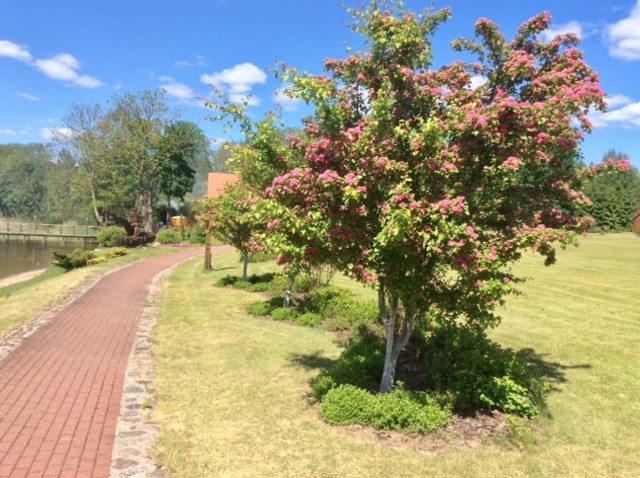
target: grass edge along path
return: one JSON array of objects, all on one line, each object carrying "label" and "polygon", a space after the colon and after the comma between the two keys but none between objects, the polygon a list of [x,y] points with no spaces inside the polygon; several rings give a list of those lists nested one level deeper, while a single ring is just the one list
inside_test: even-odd
[{"label": "grass edge along path", "polygon": [[[129,250],[128,255],[112,258],[103,263],[76,269],[63,273],[59,267],[51,266],[41,274],[29,280],[13,284],[0,288],[0,341],[6,340],[19,327],[26,325],[40,314],[53,307],[57,309],[64,305],[65,301],[73,291],[82,286],[87,286],[100,276],[126,266],[136,261],[162,254],[174,252],[182,249],[171,247],[144,247]],[[100,251],[100,255],[109,250],[108,248]]]},{"label": "grass edge along path", "polygon": [[[340,354],[340,347],[329,333],[258,319],[246,314],[246,306],[261,299],[259,294],[213,287],[215,280],[227,274],[237,274],[240,266],[234,253],[214,257],[214,272],[203,272],[201,264],[193,261],[180,266],[166,282],[159,323],[155,328],[158,406],[154,414],[161,430],[156,447],[162,461],[175,477],[227,476],[340,477],[370,476],[509,477],[513,476],[568,477],[632,477],[640,467],[640,459],[635,451],[640,447],[640,412],[636,398],[640,393],[640,369],[636,347],[640,340],[640,318],[636,315],[639,284],[634,279],[640,256],[640,240],[628,234],[584,237],[581,247],[560,251],[558,264],[546,269],[537,256],[526,256],[515,272],[530,278],[521,288],[523,295],[511,297],[504,311],[504,322],[490,335],[505,345],[529,353],[530,358],[545,370],[552,388],[549,415],[539,420],[539,431],[521,451],[492,442],[477,448],[458,446],[438,454],[412,449],[410,437],[403,446],[389,446],[373,432],[328,426],[320,421],[314,408],[308,403],[309,381]],[[251,274],[275,270],[273,264],[251,264]]]}]

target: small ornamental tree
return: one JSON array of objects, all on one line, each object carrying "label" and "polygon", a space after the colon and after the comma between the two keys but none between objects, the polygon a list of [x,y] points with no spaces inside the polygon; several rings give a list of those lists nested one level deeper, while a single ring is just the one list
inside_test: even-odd
[{"label": "small ornamental tree", "polygon": [[242,280],[247,280],[247,274],[248,264],[253,254],[258,248],[255,241],[257,232],[263,230],[265,226],[261,221],[259,215],[255,214],[256,203],[259,201],[241,181],[225,187],[222,195],[217,198],[207,198],[194,202],[194,209],[201,227],[209,234],[225,243],[233,246],[241,253],[243,260],[243,267]]},{"label": "small ornamental tree", "polygon": [[[453,48],[474,52],[480,60],[472,64],[457,62],[436,70],[429,68],[432,55],[430,37],[438,25],[449,17],[449,10],[418,15],[406,11],[399,0],[391,6],[374,0],[368,8],[351,11],[355,19],[353,30],[363,35],[369,50],[342,60],[325,60],[328,76],[304,74],[282,64],[279,71],[291,94],[315,105],[315,116],[305,124],[304,165],[276,178],[266,194],[283,205],[282,216],[272,225],[311,262],[328,262],[378,290],[379,307],[386,335],[386,358],[379,391],[392,390],[397,360],[414,327],[436,321],[453,321],[484,328],[499,323],[494,309],[512,289],[513,278],[508,267],[528,248],[543,254],[548,265],[554,261],[554,243],[564,245],[589,225],[575,159],[583,133],[592,129],[585,115],[590,107],[604,109],[598,77],[583,61],[575,34],[560,35],[547,44],[538,39],[552,19],[545,12],[523,24],[512,41],[507,42],[494,23],[482,18],[475,26],[477,41],[458,40]],[[476,74],[486,80],[481,86],[473,87]]]},{"label": "small ornamental tree", "polygon": [[[226,128],[238,124],[245,142],[232,144],[226,147],[230,154],[226,164],[228,169],[239,176],[244,184],[258,195],[271,185],[274,179],[301,164],[304,150],[299,148],[302,144],[292,133],[288,135],[277,124],[278,112],[268,112],[261,121],[252,121],[246,113],[247,103],[237,104],[232,102],[221,92],[217,92],[217,99],[208,102],[207,106],[219,112],[210,119],[214,121],[226,121]],[[287,236],[280,233],[275,227],[283,213],[283,206],[276,201],[263,198],[255,204],[254,217],[267,226],[254,237],[254,247],[260,247],[278,255],[278,263],[285,256],[285,270],[289,277],[288,285],[283,302],[283,308],[289,308],[295,277],[309,266],[304,255],[304,246],[290,242]]]}]

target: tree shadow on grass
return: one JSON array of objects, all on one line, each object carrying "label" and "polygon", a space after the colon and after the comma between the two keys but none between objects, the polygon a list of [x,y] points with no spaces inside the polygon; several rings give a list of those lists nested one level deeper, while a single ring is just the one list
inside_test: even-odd
[{"label": "tree shadow on grass", "polygon": [[306,370],[316,370],[323,371],[331,369],[338,360],[326,357],[322,351],[318,351],[307,354],[291,354],[289,357],[289,361],[292,365],[300,367]]},{"label": "tree shadow on grass", "polygon": [[529,348],[524,348],[515,353],[528,364],[531,370],[547,384],[552,391],[560,391],[559,384],[567,383],[566,371],[573,369],[591,369],[593,365],[587,364],[566,365],[558,362],[544,360],[548,354],[540,354]]}]

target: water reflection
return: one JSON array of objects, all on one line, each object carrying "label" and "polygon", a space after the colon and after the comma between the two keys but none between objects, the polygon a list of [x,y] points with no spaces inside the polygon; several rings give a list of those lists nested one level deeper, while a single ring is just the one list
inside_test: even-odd
[{"label": "water reflection", "polygon": [[40,240],[30,240],[26,242],[22,240],[6,240],[0,240],[0,278],[29,271],[46,268],[52,261],[52,251],[70,252],[78,248],[85,249],[91,249],[96,246],[90,244],[85,245],[82,241],[53,241],[49,240],[45,243]]}]

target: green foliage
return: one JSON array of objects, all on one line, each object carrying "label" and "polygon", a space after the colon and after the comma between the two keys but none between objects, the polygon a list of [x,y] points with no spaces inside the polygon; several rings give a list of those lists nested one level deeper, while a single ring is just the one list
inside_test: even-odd
[{"label": "green foliage", "polygon": [[363,328],[361,333],[356,333],[345,350],[332,368],[317,378],[312,384],[312,390],[315,397],[321,399],[330,389],[343,384],[348,384],[365,389],[369,389],[378,383],[383,370],[385,346],[377,336]]},{"label": "green foliage", "polygon": [[217,281],[216,281],[215,285],[219,287],[233,286],[236,282],[240,280],[241,279],[237,276],[227,275]]},{"label": "green foliage", "polygon": [[306,312],[298,317],[296,321],[298,325],[309,327],[315,327],[320,324],[322,320],[322,316],[319,314],[311,312]]},{"label": "green foliage", "polygon": [[[588,209],[595,221],[593,229],[597,231],[608,232],[630,231],[632,226],[631,218],[640,206],[640,173],[628,164],[628,157],[622,153],[617,153],[613,150],[607,153],[602,163],[591,168],[596,173],[585,183],[584,192],[591,199],[591,204]],[[621,170],[609,170],[608,165],[623,164],[627,167]]]},{"label": "green foliage", "polygon": [[245,290],[249,290],[252,289],[253,285],[251,282],[242,280],[238,280],[233,283],[233,287],[237,289]]},{"label": "green foliage", "polygon": [[279,307],[281,308],[276,308],[272,310],[271,315],[274,320],[295,320],[298,316],[297,310],[290,308],[283,308]]},{"label": "green foliage", "polygon": [[373,395],[361,388],[351,385],[345,384],[337,387],[329,391],[324,397],[319,411],[322,418],[328,423],[335,425],[360,424],[369,424],[372,420],[372,412],[375,406],[375,399]]},{"label": "green foliage", "polygon": [[438,327],[430,338],[425,351],[424,359],[426,367],[425,380],[428,388],[439,393],[449,392],[453,394],[455,408],[459,411],[465,411],[475,407],[497,409],[524,417],[535,417],[544,405],[545,388],[541,381],[529,369],[526,363],[511,350],[503,348],[488,339],[483,331],[476,329],[451,324]]},{"label": "green foliage", "polygon": [[127,255],[129,251],[125,248],[121,247],[116,247],[116,248],[109,252],[112,257],[118,257],[122,256]]},{"label": "green foliage", "polygon": [[264,302],[258,302],[250,305],[247,310],[249,314],[259,316],[265,316],[270,315],[275,306],[268,301]]},{"label": "green foliage", "polygon": [[370,425],[377,429],[388,430],[402,430],[408,433],[418,432],[428,433],[439,427],[446,425],[452,419],[450,410],[441,408],[436,400],[423,392],[408,392],[401,387],[397,388],[390,393],[374,395],[363,389],[350,385],[341,385],[329,391],[324,398],[320,408],[320,415],[328,423],[335,425],[357,424]]},{"label": "green foliage", "polygon": [[109,258],[108,254],[103,256],[101,256],[90,259],[88,259],[86,264],[89,265],[94,265],[106,262]]},{"label": "green foliage", "polygon": [[362,302],[350,297],[344,297],[338,296],[330,300],[324,314],[324,318],[328,320],[327,327],[330,330],[341,330],[352,329],[362,324],[368,324],[379,323],[379,309],[377,304],[373,301]]},{"label": "green foliage", "polygon": [[103,228],[98,232],[97,237],[98,242],[106,247],[112,247],[116,246],[118,239],[126,236],[126,232],[124,228],[120,226],[109,226],[104,228]]},{"label": "green foliage", "polygon": [[339,299],[347,300],[351,298],[351,294],[348,290],[335,286],[329,286],[327,287],[323,287],[312,291],[308,296],[308,308],[311,310],[324,315],[329,307],[330,303],[336,299],[341,300]]},{"label": "green foliage", "polygon": [[204,245],[206,238],[206,234],[204,230],[200,225],[201,224],[196,223],[192,228],[190,232],[189,239],[189,244],[198,245]]},{"label": "green foliage", "polygon": [[254,283],[250,289],[254,292],[264,292],[270,290],[270,284],[266,282],[257,282],[259,283]]},{"label": "green foliage", "polygon": [[172,229],[165,229],[158,232],[156,236],[156,240],[160,243],[165,244],[177,244],[183,242],[179,231]]},{"label": "green foliage", "polygon": [[252,274],[252,275],[248,277],[248,281],[252,284],[256,284],[261,283],[267,284],[271,282],[277,274],[269,272],[268,273],[264,273],[259,275],[255,274]]},{"label": "green foliage", "polygon": [[364,302],[356,300],[348,290],[335,286],[316,288],[309,293],[303,307],[305,311],[319,313],[326,322],[326,328],[330,330],[338,330],[353,329],[362,324],[379,322],[379,310],[377,305],[374,301]]},{"label": "green foliage", "polygon": [[77,268],[84,267],[87,265],[88,261],[95,258],[95,254],[90,251],[84,251],[80,249],[76,249],[71,254],[67,254],[59,252],[54,252],[52,253],[54,257],[56,265],[67,271]]}]

